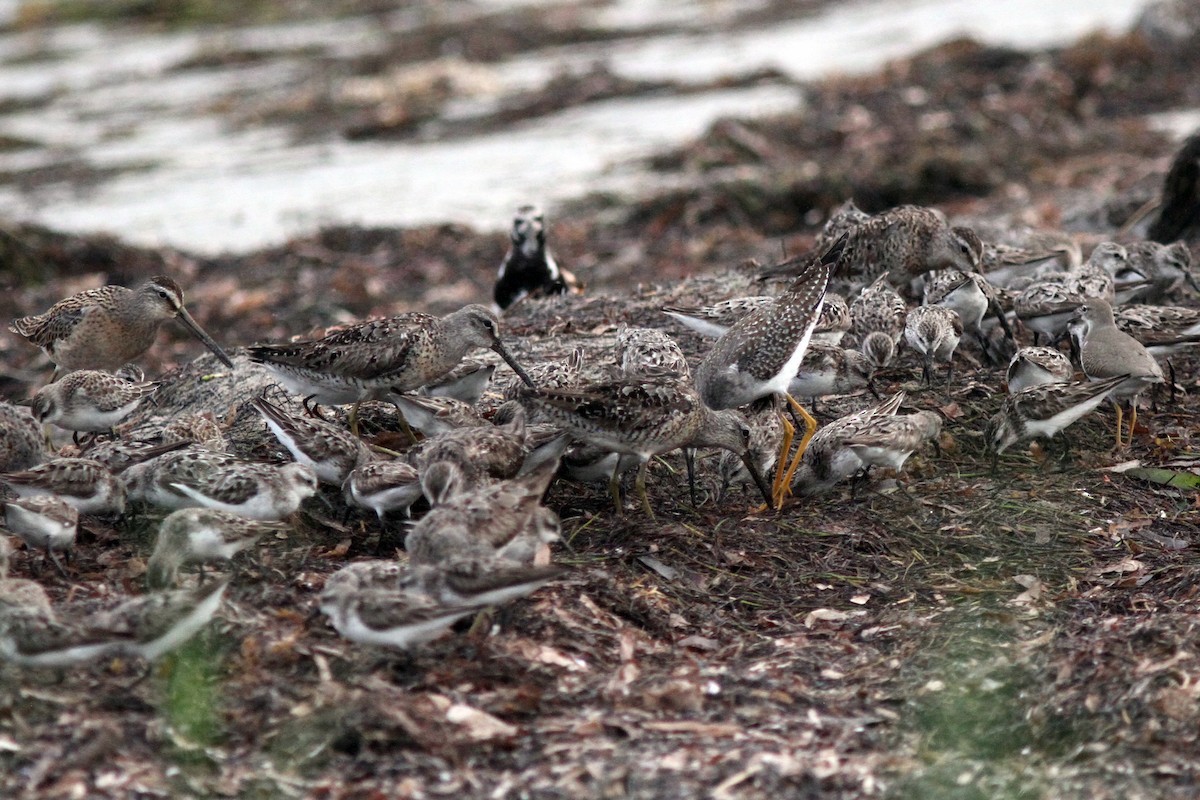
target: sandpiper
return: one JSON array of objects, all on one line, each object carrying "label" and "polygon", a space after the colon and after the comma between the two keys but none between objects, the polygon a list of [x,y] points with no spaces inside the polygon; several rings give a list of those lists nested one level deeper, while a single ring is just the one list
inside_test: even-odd
[{"label": "sandpiper", "polygon": [[997,290],[979,273],[964,273],[958,270],[945,270],[929,273],[926,277],[923,300],[925,305],[939,305],[959,313],[965,331],[970,332],[976,339],[989,363],[996,363],[992,345],[983,326],[983,320],[989,313],[996,318],[1009,342],[1013,341],[1013,334],[1005,314],[999,303]]},{"label": "sandpiper", "polygon": [[23,667],[65,668],[89,662],[117,653],[132,641],[128,637],[84,624],[59,620],[53,613],[42,609],[38,601],[31,602],[31,596],[6,595],[0,586],[0,658]]},{"label": "sandpiper", "polygon": [[374,511],[382,524],[388,512],[401,510],[407,515],[411,506],[422,494],[417,469],[405,461],[377,461],[357,467],[348,476],[343,486],[343,495],[348,504]]},{"label": "sandpiper", "polygon": [[795,375],[790,382],[788,390],[792,396],[815,399],[829,395],[845,395],[866,387],[875,392],[872,377],[874,368],[870,360],[859,351],[811,342]]},{"label": "sandpiper", "polygon": [[863,461],[845,442],[867,435],[876,423],[894,417],[906,394],[901,392],[873,406],[841,417],[818,430],[804,456],[794,478],[794,487],[801,495],[810,496],[826,492],[839,482],[855,475],[864,469]]},{"label": "sandpiper", "polygon": [[[721,336],[733,325],[748,314],[770,305],[776,300],[774,296],[763,295],[734,298],[706,306],[664,306],[662,311],[701,335],[714,338]],[[850,326],[850,316],[849,307],[842,296],[828,291],[812,336],[812,342],[833,345],[838,345]]]},{"label": "sandpiper", "polygon": [[39,495],[10,500],[5,503],[5,517],[7,529],[19,537],[31,548],[44,549],[46,558],[52,561],[60,573],[66,574],[54,551],[69,551],[75,543],[79,513],[75,507],[54,495]]},{"label": "sandpiper", "polygon": [[158,384],[146,382],[131,382],[109,373],[96,370],[77,370],[38,390],[31,402],[31,411],[39,422],[75,432],[102,432],[109,431],[138,407],[142,401],[157,390]]},{"label": "sandpiper", "polygon": [[1142,343],[1154,357],[1162,358],[1195,346],[1200,338],[1200,309],[1176,306],[1134,304],[1114,308],[1114,321],[1119,329],[1129,334]]},{"label": "sandpiper", "polygon": [[908,308],[907,303],[888,281],[886,275],[882,275],[861,291],[850,306],[851,331],[861,341],[872,332],[881,332],[886,334],[897,344],[903,335]]},{"label": "sandpiper", "polygon": [[889,366],[895,357],[896,343],[890,335],[881,331],[872,331],[863,337],[859,345],[859,351],[865,358],[871,375]]},{"label": "sandpiper", "polygon": [[100,463],[89,459],[77,458],[58,458],[46,462],[24,471],[0,475],[0,480],[7,484],[22,498],[40,495],[54,495],[71,505],[81,514],[106,515],[119,515],[125,511],[126,493],[122,482]]},{"label": "sandpiper", "polygon": [[316,340],[290,344],[260,345],[249,348],[250,358],[266,367],[288,389],[304,398],[305,405],[337,405],[384,397],[389,390],[402,392],[411,391],[442,378],[456,366],[467,353],[479,347],[492,348],[527,384],[533,385],[524,369],[515,361],[499,338],[497,317],[481,305],[470,305],[441,318],[421,313],[410,313],[353,325]]},{"label": "sandpiper", "polygon": [[634,327],[620,325],[616,338],[616,362],[621,375],[632,379],[649,369],[672,373],[684,378],[690,377],[690,367],[679,346],[669,335],[659,329]]},{"label": "sandpiper", "polygon": [[171,509],[194,507],[216,508],[255,519],[279,520],[295,512],[302,501],[316,493],[317,479],[311,467],[297,463],[279,465],[248,461],[229,455],[196,449],[168,453],[127,469],[124,477],[130,498]]},{"label": "sandpiper", "polygon": [[469,486],[495,480],[501,480],[515,476],[520,469],[529,451],[525,443],[525,412],[519,404],[513,403],[510,407],[512,415],[505,423],[453,430],[425,440],[409,450],[408,461],[422,473],[428,465],[440,461],[453,461],[462,471]]},{"label": "sandpiper", "polygon": [[387,396],[412,429],[419,431],[424,437],[431,437],[461,428],[481,427],[489,424],[487,420],[480,416],[470,404],[449,397],[414,395],[392,392]]},{"label": "sandpiper", "polygon": [[1084,372],[1091,381],[1098,381],[1120,375],[1126,376],[1111,392],[1110,397],[1116,407],[1117,418],[1116,449],[1122,448],[1122,421],[1121,400],[1127,398],[1130,406],[1130,420],[1128,444],[1132,439],[1137,419],[1137,398],[1148,385],[1165,382],[1162,369],[1142,344],[1116,327],[1111,306],[1102,299],[1091,299],[1080,306],[1076,315],[1082,324],[1079,345],[1081,362]]},{"label": "sandpiper", "polygon": [[1073,376],[1073,368],[1069,359],[1059,350],[1047,347],[1027,346],[1019,349],[1012,358],[1008,366],[1006,374],[1007,390],[1011,395],[1028,388],[1048,383],[1068,383]]},{"label": "sandpiper", "polygon": [[234,366],[229,357],[195,321],[183,305],[183,291],[172,279],[158,275],[135,289],[112,285],[84,291],[60,301],[44,313],[16,320],[9,329],[41,348],[61,370],[91,369],[114,371],[143,354],[154,343],[160,324],[175,317],[228,367]]},{"label": "sandpiper", "polygon": [[542,296],[567,293],[578,288],[578,282],[571,273],[559,267],[546,245],[546,226],[543,211],[535,205],[524,205],[517,210],[511,231],[511,246],[500,266],[493,294],[495,304],[502,311],[527,296]]},{"label": "sandpiper", "polygon": [[119,647],[122,652],[152,661],[183,645],[194,636],[212,620],[220,606],[229,582],[222,579],[195,588],[156,592],[124,601],[115,607],[93,615],[86,620],[88,625],[98,629],[109,631],[124,638]]},{"label": "sandpiper", "polygon": [[904,334],[906,343],[923,358],[922,379],[925,384],[932,384],[932,370],[934,361],[947,364],[947,385],[951,381],[953,367],[952,358],[963,332],[963,323],[957,312],[941,306],[920,306],[909,311]]},{"label": "sandpiper", "polygon": [[174,511],[163,520],[159,527],[153,551],[147,563],[147,585],[153,590],[169,588],[176,585],[180,568],[190,564],[199,564],[202,578],[204,564],[230,560],[238,553],[251,547],[267,533],[286,530],[287,526],[283,523],[254,520],[222,510],[203,508],[188,508]]},{"label": "sandpiper", "polygon": [[791,477],[816,428],[816,422],[807,411],[788,394],[788,386],[800,367],[822,307],[831,272],[841,258],[845,241],[844,237],[820,258],[812,263],[776,302],[749,315],[730,328],[714,345],[696,370],[695,385],[705,404],[712,409],[733,409],[769,395],[787,403],[806,429],[795,457],[787,464],[795,428],[790,421],[783,420],[784,434],[769,506],[779,507],[790,488]]},{"label": "sandpiper", "polygon": [[18,407],[0,399],[0,473],[24,470],[42,462],[46,457],[45,438],[37,422],[32,416],[28,408]]},{"label": "sandpiper", "polygon": [[341,487],[352,470],[372,460],[374,456],[365,443],[340,427],[322,420],[295,416],[260,396],[251,401],[251,405],[265,420],[268,428],[292,455],[296,462],[310,467],[320,482]]},{"label": "sandpiper", "polygon": [[1114,275],[1117,286],[1117,301],[1122,304],[1137,302],[1160,302],[1186,282],[1199,292],[1200,286],[1192,270],[1191,252],[1184,241],[1166,245],[1148,241],[1134,243],[1127,246],[1128,262],[1126,272]]},{"label": "sandpiper", "polygon": [[1161,243],[1169,243],[1178,240],[1192,240],[1200,236],[1200,225],[1196,212],[1200,188],[1200,131],[1188,137],[1175,155],[1163,183],[1160,213],[1149,229],[1148,238]]},{"label": "sandpiper", "polygon": [[339,635],[356,643],[403,649],[429,641],[444,633],[457,620],[482,609],[484,605],[445,605],[418,588],[394,589],[358,588],[347,582],[330,582],[319,597],[319,607]]},{"label": "sandpiper", "polygon": [[843,439],[843,445],[857,456],[865,468],[874,466],[900,470],[909,456],[926,441],[936,441],[941,432],[943,418],[933,411],[919,411],[913,414],[878,417],[872,424],[852,435]]},{"label": "sandpiper", "polygon": [[455,367],[444,377],[432,383],[427,384],[417,389],[418,393],[425,396],[447,398],[474,405],[479,400],[489,385],[497,365],[480,363],[472,360],[465,360]]},{"label": "sandpiper", "polygon": [[[531,389],[527,393],[527,400],[551,420],[565,427],[576,437],[611,452],[635,456],[639,465],[636,486],[644,511],[653,518],[645,487],[646,464],[653,456],[684,447],[712,446],[730,450],[748,459],[749,428],[739,414],[732,411],[712,411],[703,401],[695,388],[668,375],[596,383],[580,390]],[[621,461],[617,458],[610,482],[610,489],[617,512],[621,510],[619,480]],[[746,463],[768,502],[772,498],[751,460]]]},{"label": "sandpiper", "polygon": [[1066,327],[1084,298],[1065,285],[1060,278],[1043,280],[1032,283],[1020,291],[1014,299],[1015,316],[1032,332],[1035,346],[1044,338],[1049,344],[1058,341],[1066,332]]},{"label": "sandpiper", "polygon": [[[989,421],[985,433],[986,450],[991,456],[993,473],[996,468],[998,457],[1009,447],[1022,441],[1039,437],[1052,439],[1063,430],[1098,407],[1115,387],[1127,379],[1128,375],[1119,375],[1101,380],[1076,383],[1050,382],[1033,385],[1007,395],[1001,408]],[[1069,443],[1063,438],[1063,458],[1069,454]]]}]

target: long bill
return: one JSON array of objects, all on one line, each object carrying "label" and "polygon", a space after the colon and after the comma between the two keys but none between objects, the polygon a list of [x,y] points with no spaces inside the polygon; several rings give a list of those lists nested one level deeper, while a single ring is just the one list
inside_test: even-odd
[{"label": "long bill", "polygon": [[221,361],[229,368],[234,368],[234,364],[230,358],[214,340],[202,329],[185,308],[180,307],[178,317],[179,321],[215,355]]},{"label": "long bill", "polygon": [[492,349],[500,355],[503,360],[507,363],[526,385],[532,388],[537,388],[528,374],[516,361],[499,340],[492,345]]},{"label": "long bill", "polygon": [[750,452],[748,451],[742,455],[742,462],[758,487],[768,508],[774,508],[774,499],[770,488],[766,483],[753,458]]}]

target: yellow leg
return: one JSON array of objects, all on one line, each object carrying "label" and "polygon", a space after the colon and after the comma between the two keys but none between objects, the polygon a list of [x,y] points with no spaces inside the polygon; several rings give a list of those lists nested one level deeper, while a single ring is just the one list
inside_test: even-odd
[{"label": "yellow leg", "polygon": [[610,480],[610,492],[614,505],[614,510],[616,515],[620,516],[622,512],[622,507],[620,493],[620,457],[618,457]]},{"label": "yellow leg", "polygon": [[775,475],[772,486],[772,508],[780,508],[785,495],[784,488],[784,481],[785,467],[795,433],[795,429],[785,413],[781,410],[781,422],[783,429],[783,434],[780,452],[777,458]]},{"label": "yellow leg", "polygon": [[348,422],[350,431],[355,437],[359,437],[358,418],[358,411],[362,401],[359,401],[354,403],[349,414]]},{"label": "yellow leg", "polygon": [[784,481],[784,491],[787,496],[791,494],[791,481],[811,440],[817,429],[817,422],[790,394],[785,397],[792,407],[805,422],[806,430],[795,455],[785,474]]},{"label": "yellow leg", "polygon": [[636,479],[636,486],[642,505],[644,511],[651,521],[655,521],[655,517],[648,499],[645,481],[648,464],[648,460],[642,462],[639,468]]}]

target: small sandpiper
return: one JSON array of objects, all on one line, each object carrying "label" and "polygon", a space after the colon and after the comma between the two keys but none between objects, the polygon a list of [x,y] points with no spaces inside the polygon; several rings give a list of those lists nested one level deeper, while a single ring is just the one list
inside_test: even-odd
[{"label": "small sandpiper", "polygon": [[31,411],[39,422],[75,432],[99,433],[110,431],[159,388],[156,383],[128,381],[109,373],[96,370],[77,370],[38,390],[31,401]]},{"label": "small sandpiper", "polygon": [[827,492],[838,483],[859,473],[864,469],[863,461],[845,442],[869,435],[873,426],[886,419],[893,418],[906,395],[903,391],[873,406],[843,416],[823,427],[816,433],[795,474],[794,489],[803,496],[811,496]]},{"label": "small sandpiper", "polygon": [[824,396],[849,394],[862,388],[866,388],[875,391],[872,379],[874,368],[870,360],[859,351],[811,342],[801,363],[787,390],[792,396],[816,399]]},{"label": "small sandpiper", "polygon": [[651,370],[674,373],[682,378],[690,377],[690,367],[678,344],[664,331],[653,328],[643,328],[620,325],[616,338],[616,363],[621,375],[628,378],[632,378]]},{"label": "small sandpiper", "polygon": [[511,413],[511,417],[501,423],[449,431],[423,441],[408,451],[408,460],[420,473],[430,464],[440,461],[452,461],[461,469],[469,486],[514,477],[521,468],[529,452],[526,446],[525,413],[522,407],[515,402],[506,408],[506,414]]},{"label": "small sandpiper", "polygon": [[418,470],[404,460],[389,461],[377,461],[358,467],[349,474],[343,486],[343,496],[348,504],[374,511],[382,524],[387,513],[399,510],[408,515],[410,507],[422,496]]},{"label": "small sandpiper", "polygon": [[851,324],[851,332],[862,341],[872,332],[881,332],[887,334],[895,344],[899,343],[904,331],[908,308],[907,303],[888,281],[886,275],[881,275],[858,295],[850,306],[849,313]]},{"label": "small sandpiper", "polygon": [[202,580],[204,564],[227,561],[252,546],[267,533],[285,531],[287,527],[285,523],[255,520],[225,511],[205,508],[188,508],[174,511],[163,520],[159,527],[153,551],[147,563],[147,584],[152,591],[176,586],[180,567],[192,564],[199,565]]},{"label": "small sandpiper", "polygon": [[831,273],[840,261],[845,243],[844,237],[804,271],[776,302],[749,315],[730,328],[714,345],[695,371],[695,386],[707,407],[718,410],[737,408],[769,395],[786,402],[805,431],[795,457],[787,461],[796,428],[789,420],[783,420],[784,433],[769,505],[778,508],[790,490],[791,478],[817,426],[816,420],[788,393],[788,386],[800,367],[822,308]]},{"label": "small sandpiper", "polygon": [[66,574],[54,551],[69,551],[75,545],[79,513],[75,507],[54,495],[39,495],[10,500],[5,503],[5,519],[7,529],[20,538],[31,548],[44,549],[46,558],[52,561],[60,573]]},{"label": "small sandpiper", "polygon": [[934,361],[947,364],[947,384],[951,382],[953,366],[952,358],[963,333],[963,323],[957,312],[941,306],[920,306],[909,311],[904,334],[906,343],[922,357],[922,379],[925,384],[932,384]]},{"label": "small sandpiper", "polygon": [[22,498],[41,495],[54,495],[75,508],[80,514],[105,515],[120,515],[125,511],[126,493],[123,483],[100,463],[90,459],[76,458],[57,458],[38,465],[28,470],[0,475],[0,479]]},{"label": "small sandpiper", "polygon": [[472,405],[449,397],[415,395],[392,392],[387,396],[411,428],[418,431],[427,438],[462,428],[482,427],[490,423],[477,413]]},{"label": "small sandpiper", "polygon": [[42,349],[60,369],[69,371],[87,369],[114,371],[143,354],[153,344],[161,324],[175,317],[228,367],[234,366],[229,357],[195,321],[183,305],[183,291],[172,279],[158,275],[135,289],[112,285],[84,291],[60,301],[44,313],[15,320],[10,329]]},{"label": "small sandpiper", "polygon": [[46,449],[45,436],[28,408],[18,407],[0,399],[0,473],[24,470],[41,463],[46,457]]},{"label": "small sandpiper", "polygon": [[1115,387],[1109,396],[1116,408],[1117,420],[1116,445],[1118,451],[1122,446],[1122,418],[1121,401],[1127,398],[1130,406],[1129,436],[1126,445],[1131,443],[1137,420],[1137,398],[1148,385],[1165,382],[1163,371],[1157,362],[1141,343],[1116,327],[1111,306],[1102,299],[1090,299],[1078,308],[1077,317],[1082,324],[1079,344],[1081,365],[1088,378],[1094,382],[1117,376],[1126,376]]},{"label": "small sandpiper", "polygon": [[[1053,440],[1063,429],[1093,412],[1128,375],[1116,375],[1105,380],[1070,383],[1057,382],[1036,384],[1004,397],[1004,403],[988,423],[984,436],[987,452],[991,455],[993,473],[1001,453],[1019,442],[1040,437]],[[1063,436],[1063,459],[1070,453],[1070,445]]]},{"label": "small sandpiper", "polygon": [[228,580],[209,582],[196,588],[155,592],[127,600],[111,609],[94,614],[85,620],[90,627],[111,632],[124,638],[119,648],[123,653],[154,661],[183,645],[211,622],[220,606],[228,586]]},{"label": "small sandpiper", "polygon": [[262,397],[251,400],[251,405],[264,419],[268,428],[292,455],[296,462],[310,467],[320,482],[340,488],[352,470],[373,460],[374,455],[363,441],[336,425],[321,420],[293,415]]},{"label": "small sandpiper", "polygon": [[305,464],[291,463],[281,465],[247,461],[230,455],[199,449],[191,449],[169,453],[128,468],[123,476],[130,498],[170,509],[194,507],[216,508],[259,520],[279,520],[294,513],[302,501],[316,493],[317,479],[312,469]]},{"label": "small sandpiper", "polygon": [[1014,394],[1027,388],[1048,383],[1065,383],[1070,381],[1073,375],[1073,368],[1069,359],[1059,350],[1047,347],[1027,346],[1019,349],[1011,359],[1006,372],[1007,389],[1010,394]]}]

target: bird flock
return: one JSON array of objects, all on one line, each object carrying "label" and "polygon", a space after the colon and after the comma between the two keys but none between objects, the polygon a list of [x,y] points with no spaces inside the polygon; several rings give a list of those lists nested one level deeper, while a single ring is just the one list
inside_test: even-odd
[{"label": "bird flock", "polygon": [[[905,410],[907,392],[879,395],[878,377],[902,369],[910,351],[921,376],[915,391],[941,392],[961,360],[1004,368],[1006,391],[982,435],[995,471],[1005,450],[1034,438],[1060,439],[1063,429],[1109,402],[1116,408],[1116,449],[1134,443],[1140,395],[1168,378],[1159,362],[1200,340],[1200,310],[1177,304],[1186,287],[1197,287],[1185,242],[1091,242],[1049,231],[987,231],[952,225],[935,209],[905,205],[870,216],[848,202],[831,214],[811,251],[759,272],[759,294],[731,293],[663,307],[660,327],[620,326],[611,360],[577,350],[564,360],[519,364],[500,335],[500,314],[510,306],[581,289],[548,251],[545,218],[535,206],[518,210],[490,308],[473,304],[441,317],[414,312],[345,326],[318,339],[253,345],[228,354],[189,316],[176,282],[159,276],[133,289],[108,285],[65,298],[44,313],[13,321],[11,330],[44,351],[57,377],[20,404],[0,403],[0,480],[6,488],[5,529],[15,538],[0,537],[0,657],[24,667],[63,667],[120,654],[154,661],[183,643],[213,620],[235,575],[226,564],[267,536],[288,530],[297,512],[332,492],[378,527],[385,556],[389,531],[403,517],[403,555],[354,560],[328,577],[314,602],[340,636],[364,644],[405,649],[440,635],[457,621],[533,592],[567,572],[550,558],[561,520],[543,501],[556,478],[607,485],[615,514],[627,513],[623,477],[631,470],[640,513],[655,518],[646,484],[653,459],[682,448],[692,504],[697,503],[695,451],[719,448],[720,504],[733,484],[753,484],[769,514],[879,469],[901,471],[910,455],[940,441],[947,419],[936,410]],[[252,460],[230,453],[223,426],[212,416],[170,417],[153,436],[118,434],[127,418],[154,401],[162,386],[133,366],[169,319],[177,319],[212,352],[234,380],[257,370],[277,386],[244,404],[291,460]],[[39,581],[8,575],[15,540],[24,541],[29,574],[67,573],[81,518],[142,518],[163,515],[146,569],[146,592],[97,611],[52,605]],[[358,407],[369,400],[394,405],[401,447],[383,446],[360,437]],[[822,423],[818,402],[833,395],[856,410]],[[690,363],[672,334],[703,339],[700,361]],[[42,425],[70,432],[72,443],[55,453]],[[490,349],[508,368],[468,358]],[[204,568],[221,564],[226,577],[208,580]],[[324,407],[350,405],[345,422]]]}]

